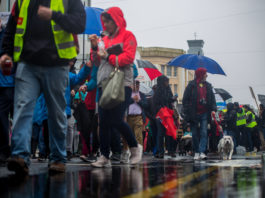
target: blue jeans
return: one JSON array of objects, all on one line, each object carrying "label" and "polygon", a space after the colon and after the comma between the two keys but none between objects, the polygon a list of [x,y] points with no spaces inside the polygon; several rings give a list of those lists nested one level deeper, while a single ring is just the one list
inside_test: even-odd
[{"label": "blue jeans", "polygon": [[[205,153],[205,152],[207,148],[208,139],[207,126],[207,113],[203,113],[205,114],[201,114],[197,115],[197,122],[192,122],[191,125],[192,137],[193,149],[195,153]],[[198,123],[200,123],[200,129],[198,132]]]},{"label": "blue jeans", "polygon": [[67,118],[65,113],[66,103],[65,97],[64,97],[66,88],[68,84],[69,66],[58,66],[48,67],[28,64],[21,61],[18,65],[15,78],[15,83],[14,110],[12,142],[11,143],[12,156],[18,156],[24,159],[27,164],[30,164],[30,147],[32,128],[33,113],[37,99],[41,92],[43,92],[45,99],[48,111],[49,140],[50,152],[50,162],[60,161],[61,162],[66,162],[66,144],[67,122]]},{"label": "blue jeans", "polygon": [[[104,109],[99,106],[99,123],[100,129],[99,133],[100,139],[100,150],[102,154],[103,155],[107,158],[109,158],[110,151],[111,135],[111,131],[112,131],[114,127],[118,132],[122,134],[123,137],[127,142],[130,148],[133,147],[137,147],[137,142],[135,138],[134,134],[132,130],[129,126],[124,120],[125,112],[128,102],[129,101],[131,97],[132,89],[128,87],[125,87],[125,101],[123,102],[117,106],[111,109]],[[99,98],[101,97],[102,93],[102,89],[99,89]]]}]

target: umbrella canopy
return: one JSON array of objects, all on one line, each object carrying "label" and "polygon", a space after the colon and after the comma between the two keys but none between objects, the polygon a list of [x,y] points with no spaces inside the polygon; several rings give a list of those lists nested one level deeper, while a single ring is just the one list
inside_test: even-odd
[{"label": "umbrella canopy", "polygon": [[143,76],[143,78],[147,81],[151,81],[158,77],[162,75],[162,73],[157,69],[155,65],[150,62],[146,60],[141,60],[137,59],[136,61],[136,65],[138,70],[139,76]]},{"label": "umbrella canopy", "polygon": [[216,94],[219,94],[224,101],[228,100],[229,99],[233,97],[231,96],[230,93],[223,89],[219,88],[214,88]]},{"label": "umbrella canopy", "polygon": [[140,84],[139,91],[143,93],[145,93],[143,94],[150,96],[148,95],[152,95],[152,88],[149,87],[149,86],[142,82],[140,82]]},{"label": "umbrella canopy", "polygon": [[197,68],[202,67],[206,68],[208,73],[217,74],[226,75],[220,65],[215,61],[205,56],[200,55],[188,54],[184,54],[174,58],[170,61],[168,63],[169,66],[175,66],[184,68],[192,70],[196,70]]},{"label": "umbrella canopy", "polygon": [[102,26],[100,16],[101,14],[104,10],[100,8],[94,7],[85,7],[86,15],[86,27],[84,32],[82,33],[87,34],[97,34],[99,37],[101,30],[102,32]]}]

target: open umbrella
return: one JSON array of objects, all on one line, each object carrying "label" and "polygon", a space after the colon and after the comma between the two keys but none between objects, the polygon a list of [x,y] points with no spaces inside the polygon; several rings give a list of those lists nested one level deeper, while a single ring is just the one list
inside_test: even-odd
[{"label": "open umbrella", "polygon": [[219,94],[224,101],[228,100],[229,99],[233,97],[231,96],[230,93],[223,89],[219,88],[214,88],[216,94]]},{"label": "open umbrella", "polygon": [[155,65],[150,62],[146,60],[141,60],[137,59],[136,61],[136,65],[138,70],[139,76],[143,77],[145,81],[151,81],[158,77],[162,75],[162,73],[157,69]]},{"label": "open umbrella", "polygon": [[104,10],[100,8],[94,7],[85,7],[86,15],[86,25],[85,29],[84,34],[97,34],[99,37],[101,30],[102,32],[102,26],[100,16],[101,14]]},{"label": "open umbrella", "polygon": [[82,62],[84,65],[85,61],[85,34],[95,34],[99,36],[101,31],[102,31],[102,26],[100,16],[101,14],[104,10],[100,8],[94,7],[85,7],[86,17],[86,25],[85,30],[83,33],[83,60]]},{"label": "open umbrella", "polygon": [[192,54],[184,54],[174,58],[170,61],[168,63],[169,66],[175,66],[185,68],[191,70],[195,70],[200,67],[203,67],[207,69],[207,72],[214,74],[217,74],[226,75],[221,67],[217,62],[212,59],[205,56]]},{"label": "open umbrella", "polygon": [[139,91],[143,93],[145,93],[143,94],[150,96],[148,95],[152,95],[152,88],[145,84],[146,83],[140,82],[140,84]]}]

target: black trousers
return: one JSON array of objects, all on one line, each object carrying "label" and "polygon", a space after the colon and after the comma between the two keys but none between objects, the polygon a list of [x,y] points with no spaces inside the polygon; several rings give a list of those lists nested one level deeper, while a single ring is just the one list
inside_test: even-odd
[{"label": "black trousers", "polygon": [[10,126],[9,119],[9,114],[12,118],[13,116],[13,112],[14,92],[14,88],[12,87],[0,87],[0,155],[2,155],[5,157],[9,157],[10,153],[9,140],[9,130]]},{"label": "black trousers", "polygon": [[79,103],[74,111],[74,114],[73,114],[77,122],[77,128],[80,132],[82,135],[84,139],[89,152],[91,155],[90,142],[90,136],[92,132],[94,122],[96,121],[94,120],[95,114],[95,110],[88,110],[85,105],[85,103],[81,103],[83,102]]}]

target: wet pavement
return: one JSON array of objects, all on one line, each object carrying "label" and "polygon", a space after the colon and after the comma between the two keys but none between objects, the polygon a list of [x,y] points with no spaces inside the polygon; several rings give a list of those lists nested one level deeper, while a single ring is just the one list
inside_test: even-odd
[{"label": "wet pavement", "polygon": [[239,157],[235,157],[229,161],[222,161],[215,157],[211,157],[209,160],[201,162],[194,162],[191,157],[183,157],[160,159],[155,159],[151,156],[145,156],[140,164],[135,166],[125,165],[114,165],[110,168],[93,168],[76,158],[67,164],[67,170],[66,174],[48,175],[47,163],[39,163],[33,160],[30,170],[30,175],[24,178],[16,176],[4,167],[0,168],[0,198],[34,197],[38,198],[47,197],[63,198],[92,197],[109,197],[113,198],[120,197],[134,198],[139,197],[221,197],[246,197],[250,198],[257,197],[265,197],[265,168],[263,167],[259,156],[251,158]]}]

